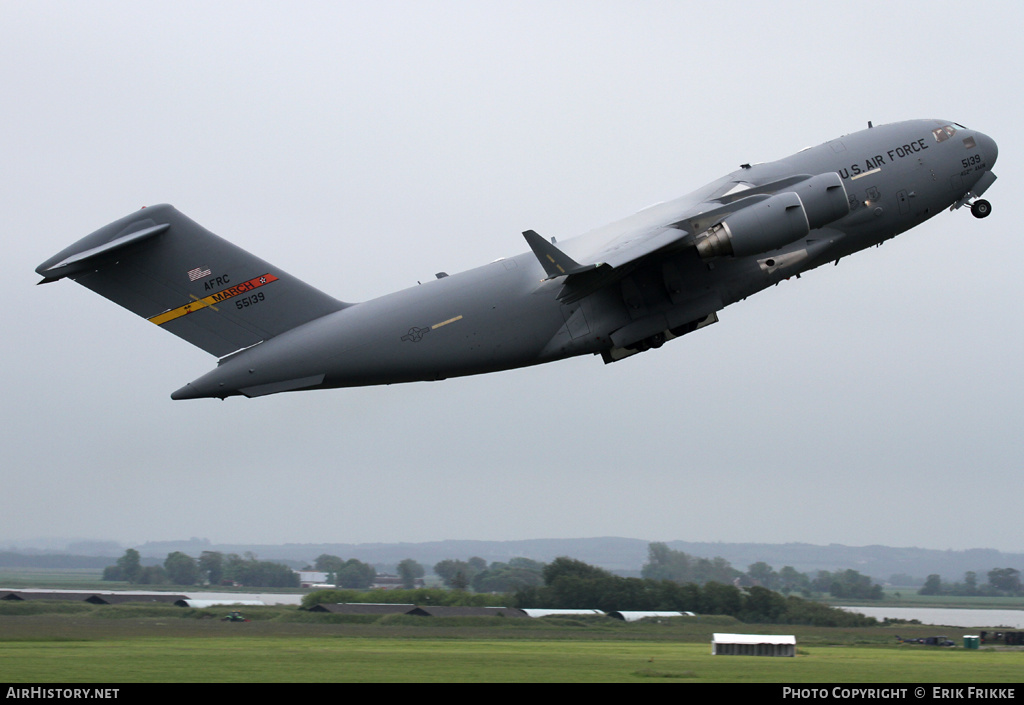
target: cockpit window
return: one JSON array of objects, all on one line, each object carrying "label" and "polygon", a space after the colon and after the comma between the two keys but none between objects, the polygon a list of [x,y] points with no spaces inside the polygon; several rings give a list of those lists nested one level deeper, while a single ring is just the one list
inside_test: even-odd
[{"label": "cockpit window", "polygon": [[[957,127],[954,127],[955,124],[951,124],[933,130],[933,135],[937,142],[942,142],[951,137],[956,133]],[[966,129],[961,127],[960,129]]]}]

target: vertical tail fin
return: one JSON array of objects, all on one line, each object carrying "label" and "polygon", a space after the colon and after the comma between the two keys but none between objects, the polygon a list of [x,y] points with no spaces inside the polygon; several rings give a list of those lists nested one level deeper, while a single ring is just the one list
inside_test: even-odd
[{"label": "vertical tail fin", "polygon": [[37,267],[43,284],[67,277],[92,290],[217,357],[260,342],[302,324],[351,305],[336,300],[210,232],[167,204],[142,209],[89,235]]}]

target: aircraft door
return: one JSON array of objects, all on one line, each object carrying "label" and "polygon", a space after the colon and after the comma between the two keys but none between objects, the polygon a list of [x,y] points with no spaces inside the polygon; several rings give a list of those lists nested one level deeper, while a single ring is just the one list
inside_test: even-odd
[{"label": "aircraft door", "polygon": [[902,190],[897,192],[896,196],[900,215],[907,215],[909,212],[909,199],[907,191]]},{"label": "aircraft door", "polygon": [[582,306],[578,304],[567,305],[563,304],[561,310],[565,324],[566,329],[571,339],[576,339],[590,334],[590,327],[583,310]]}]

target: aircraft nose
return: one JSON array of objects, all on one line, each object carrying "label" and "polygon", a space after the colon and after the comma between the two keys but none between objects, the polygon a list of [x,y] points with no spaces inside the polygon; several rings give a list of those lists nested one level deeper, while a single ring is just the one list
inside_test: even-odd
[{"label": "aircraft nose", "polygon": [[998,154],[998,148],[995,142],[991,137],[979,132],[975,138],[980,148],[982,154],[986,159],[988,168],[991,170],[997,160]]}]

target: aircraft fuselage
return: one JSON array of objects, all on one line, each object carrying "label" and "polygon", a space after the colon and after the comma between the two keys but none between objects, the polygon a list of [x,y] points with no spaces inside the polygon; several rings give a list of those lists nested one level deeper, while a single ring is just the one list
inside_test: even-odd
[{"label": "aircraft fuselage", "polygon": [[[719,310],[788,278],[892,238],[951,207],[958,207],[983,193],[991,183],[998,148],[990,137],[945,121],[916,120],[864,129],[776,161],[745,166],[686,196],[651,207],[615,223],[547,247],[505,259],[318,316],[222,358],[215,369],[175,392],[173,398],[257,396],[283,391],[424,381],[517,368],[584,354],[601,354],[607,363],[643,351],[716,321]],[[168,319],[183,315],[178,307],[149,318],[183,336]],[[273,283],[248,296],[255,311],[273,291]],[[213,268],[199,274],[227,276]],[[590,261],[598,251],[607,261]],[[564,269],[559,257],[577,268]]]}]

